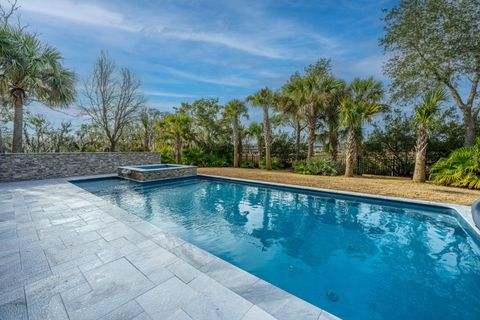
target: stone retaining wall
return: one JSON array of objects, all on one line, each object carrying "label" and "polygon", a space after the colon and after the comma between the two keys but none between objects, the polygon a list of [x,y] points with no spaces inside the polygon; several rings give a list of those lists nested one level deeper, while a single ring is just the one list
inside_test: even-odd
[{"label": "stone retaining wall", "polygon": [[160,163],[161,157],[160,153],[151,152],[111,153],[106,152],[90,153],[82,153],[50,153],[28,154],[0,154],[0,182],[27,180],[34,180],[56,178],[79,176],[116,173],[117,167],[122,166],[152,164]]}]

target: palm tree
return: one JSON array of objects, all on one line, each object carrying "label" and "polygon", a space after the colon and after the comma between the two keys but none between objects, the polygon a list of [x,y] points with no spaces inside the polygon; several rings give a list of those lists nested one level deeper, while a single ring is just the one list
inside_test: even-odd
[{"label": "palm tree", "polygon": [[233,167],[240,167],[240,159],[239,154],[240,140],[239,127],[240,117],[243,116],[248,118],[248,113],[247,115],[248,110],[244,103],[237,99],[235,99],[228,102],[225,107],[223,115],[226,119],[230,119],[232,123],[233,138],[234,146],[234,156]]},{"label": "palm tree", "polygon": [[442,89],[436,89],[426,92],[421,103],[415,107],[415,118],[418,125],[418,129],[416,145],[416,151],[415,166],[413,178],[413,182],[425,182],[426,178],[426,159],[428,140],[428,131],[431,124],[435,117],[439,113],[442,102],[447,101],[447,93]]},{"label": "palm tree", "polygon": [[372,77],[365,80],[361,79],[356,79],[349,85],[350,97],[342,100],[340,106],[341,124],[345,126],[347,130],[347,137],[345,153],[346,157],[345,166],[346,164],[345,176],[352,177],[353,173],[355,160],[360,143],[362,128],[365,121],[370,121],[377,114],[384,111],[385,107],[380,102],[384,93],[381,82],[374,80]]},{"label": "palm tree", "polygon": [[263,110],[263,130],[265,146],[265,155],[266,169],[271,171],[271,134],[270,119],[269,110],[273,107],[274,101],[274,94],[270,88],[266,87],[256,92],[254,95],[248,96],[246,100],[252,103],[253,106],[257,107],[261,107]]},{"label": "palm tree", "polygon": [[66,108],[75,100],[75,89],[74,85],[75,79],[74,73],[62,67],[62,57],[57,49],[41,43],[35,35],[29,34],[18,28],[2,27],[0,31],[0,51],[2,76],[0,76],[0,95],[7,97],[14,108],[14,126],[12,152],[18,153],[23,151],[23,109],[26,102],[36,100],[52,108]]},{"label": "palm tree", "polygon": [[347,93],[347,88],[346,83],[342,80],[338,80],[330,77],[329,81],[328,92],[327,100],[323,106],[323,110],[322,111],[324,119],[326,123],[328,139],[328,143],[326,149],[329,154],[331,159],[336,162],[338,159],[338,136],[340,117],[340,103],[345,97]]},{"label": "palm tree", "polygon": [[308,158],[312,157],[314,153],[315,131],[318,125],[320,106],[318,99],[317,77],[311,75],[303,78],[299,76],[293,77],[290,81],[284,88],[285,94],[291,99],[292,103],[291,110],[296,112],[304,118],[306,122],[308,130],[308,151],[307,156]]},{"label": "palm tree", "polygon": [[191,119],[185,114],[180,112],[175,114],[169,114],[166,118],[159,121],[157,125],[159,131],[163,131],[163,133],[173,141],[175,146],[175,161],[178,165],[182,162],[182,158],[183,146],[185,140],[187,139],[190,132]]},{"label": "palm tree", "polygon": [[294,132],[295,140],[295,160],[299,160],[300,156],[301,139],[301,135],[306,126],[303,117],[300,115],[298,106],[292,98],[285,92],[287,87],[284,87],[281,92],[277,95],[276,99],[276,103],[278,110],[282,112],[280,115],[282,124],[285,123],[289,125],[293,128]]},{"label": "palm tree", "polygon": [[262,123],[252,122],[247,129],[247,135],[256,139],[258,154],[259,158],[258,161],[259,167],[262,160],[263,150],[263,145],[262,141],[263,137],[263,127]]}]

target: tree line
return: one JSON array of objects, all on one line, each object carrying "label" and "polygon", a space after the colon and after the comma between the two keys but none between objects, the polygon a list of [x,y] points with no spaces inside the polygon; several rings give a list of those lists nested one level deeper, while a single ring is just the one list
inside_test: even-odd
[{"label": "tree line", "polygon": [[[42,42],[19,23],[15,24],[11,22],[17,11],[16,2],[10,7],[0,10],[2,25],[0,32],[0,86],[2,125],[0,129],[0,150],[14,152],[50,150],[156,150],[177,162],[195,162],[201,165],[226,165],[241,166],[241,151],[244,144],[256,145],[261,158],[260,165],[268,169],[280,158],[278,150],[288,148],[297,160],[313,161],[316,146],[320,141],[331,162],[343,162],[345,175],[354,175],[355,160],[365,146],[365,123],[370,122],[379,114],[389,112],[391,105],[406,105],[414,108],[415,160],[414,181],[425,181],[428,147],[435,124],[445,115],[445,109],[451,101],[462,116],[463,142],[466,147],[472,146],[476,139],[480,108],[478,89],[480,78],[480,47],[479,34],[480,0],[449,1],[445,0],[402,0],[398,6],[386,11],[383,18],[385,34],[378,42],[389,56],[383,70],[393,83],[386,89],[379,80],[369,77],[348,82],[333,76],[330,59],[323,58],[308,66],[301,72],[295,72],[278,91],[265,87],[244,98],[231,100],[222,106],[217,99],[200,99],[191,103],[183,103],[170,113],[163,113],[148,107],[148,103],[141,91],[141,82],[129,68],[118,68],[107,52],[101,52],[90,76],[83,80],[81,94],[76,94],[75,85],[79,80],[74,73],[63,66],[61,53],[54,48]],[[24,120],[24,106],[38,101],[51,108],[65,108],[75,103],[90,121],[74,132],[70,123],[62,123],[60,128],[52,128],[46,119],[30,114]],[[248,117],[248,106],[261,108],[263,115],[262,122],[245,127],[240,119]],[[13,123],[11,139],[9,133],[9,122]],[[344,159],[338,158],[340,148]],[[281,131],[287,126],[292,127],[287,131]]]}]

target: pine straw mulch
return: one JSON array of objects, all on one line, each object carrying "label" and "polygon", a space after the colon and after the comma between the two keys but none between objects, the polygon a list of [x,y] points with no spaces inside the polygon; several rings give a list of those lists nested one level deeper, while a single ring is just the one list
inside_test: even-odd
[{"label": "pine straw mulch", "polygon": [[371,194],[415,199],[465,205],[471,205],[476,199],[480,198],[480,191],[474,190],[440,186],[429,183],[413,183],[410,179],[406,178],[364,175],[352,178],[348,178],[341,176],[330,177],[326,176],[319,176],[303,175],[284,170],[269,171],[257,169],[229,168],[199,168],[198,173],[222,176],[289,184],[320,188],[358,192]]}]

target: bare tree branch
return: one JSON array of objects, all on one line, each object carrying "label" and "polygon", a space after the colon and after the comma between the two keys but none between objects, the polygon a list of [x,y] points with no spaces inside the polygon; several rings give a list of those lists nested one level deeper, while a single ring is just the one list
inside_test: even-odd
[{"label": "bare tree branch", "polygon": [[126,126],[136,118],[138,113],[145,104],[146,100],[140,90],[141,82],[128,69],[124,68],[117,74],[117,70],[115,64],[107,54],[102,52],[95,65],[92,76],[84,82],[84,102],[80,107],[83,112],[91,118],[93,122],[101,128],[110,144],[110,151],[116,151],[117,144],[121,137]]}]

